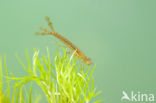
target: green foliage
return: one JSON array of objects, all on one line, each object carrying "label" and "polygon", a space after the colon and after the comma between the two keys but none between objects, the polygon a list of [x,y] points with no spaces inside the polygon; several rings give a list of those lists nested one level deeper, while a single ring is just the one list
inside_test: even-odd
[{"label": "green foliage", "polygon": [[[5,99],[9,97],[10,93],[9,80],[7,79],[13,80],[15,83],[12,96],[12,103],[32,103],[32,86],[34,84],[31,84],[30,89],[28,94],[27,91],[25,87],[26,84],[30,82],[35,83],[40,87],[47,99],[49,103],[90,103],[92,98],[97,96],[101,92],[96,92],[96,90],[94,86],[94,81],[93,74],[95,67],[95,65],[92,69],[84,64],[78,64],[78,60],[74,56],[74,52],[73,55],[69,57],[66,51],[68,50],[63,49],[64,53],[65,54],[61,54],[58,50],[57,54],[54,59],[54,63],[52,65],[52,63],[48,49],[47,50],[47,56],[44,56],[40,57],[39,54],[39,50],[38,52],[35,48],[32,63],[28,52],[26,52],[27,61],[28,63],[28,67],[24,65],[25,64],[21,61],[19,57],[17,57],[19,61],[25,70],[28,74],[27,76],[23,77],[14,77],[12,74],[10,78],[8,75],[7,69],[6,62],[4,63],[5,67],[7,83],[7,94]],[[2,94],[2,64],[0,64],[0,91],[1,95],[4,97],[5,94]],[[39,96],[34,102],[33,98],[33,103],[35,103],[39,102]],[[100,103],[101,101],[100,100],[95,102],[96,103]],[[6,103],[10,103],[8,98]],[[27,98],[25,98],[25,95],[27,95]]]}]

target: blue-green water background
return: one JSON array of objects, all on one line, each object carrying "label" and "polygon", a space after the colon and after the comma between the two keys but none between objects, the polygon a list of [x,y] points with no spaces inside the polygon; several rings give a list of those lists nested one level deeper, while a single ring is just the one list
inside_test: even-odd
[{"label": "blue-green water background", "polygon": [[25,73],[16,59],[15,54],[18,53],[21,58],[26,61],[25,54],[25,48],[27,48],[32,56],[33,48],[38,48],[43,55],[46,51],[46,47],[49,47],[51,51],[55,52],[56,48],[56,41],[59,41],[53,37],[41,37],[43,36],[37,37],[33,34],[37,31],[39,31],[38,26],[48,27],[44,19],[48,15],[52,20],[56,31],[58,32],[70,40],[80,48],[87,56],[91,58],[96,67],[94,74],[95,78],[95,85],[98,91],[102,89],[103,93],[97,97],[104,99],[103,103],[119,103],[122,95],[122,91],[124,90],[128,92],[133,91],[139,91],[145,93],[152,93],[156,95],[156,26],[156,0],[10,0],[0,1],[0,55],[7,55],[7,60],[8,70],[12,72],[16,75],[21,76]]}]

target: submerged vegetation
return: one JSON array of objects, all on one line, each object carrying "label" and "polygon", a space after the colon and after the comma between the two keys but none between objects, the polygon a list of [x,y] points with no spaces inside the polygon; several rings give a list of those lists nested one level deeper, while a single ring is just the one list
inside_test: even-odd
[{"label": "submerged vegetation", "polygon": [[[70,56],[67,55],[67,50],[63,48],[63,54],[60,53],[62,52],[57,51],[57,53],[54,59],[51,59],[50,54],[48,48],[47,51],[47,56],[39,56],[39,50],[34,49],[34,54],[31,60],[27,51],[26,55],[28,64],[26,65],[18,58],[23,67],[27,73],[27,75],[28,76],[20,77],[13,76],[13,74],[7,71],[7,67],[5,58],[4,60],[4,67],[5,69],[2,68],[2,60],[0,57],[0,103],[39,103],[40,99],[40,97],[33,97],[32,92],[32,88],[34,93],[36,89],[33,89],[33,85],[36,84],[40,87],[44,94],[47,99],[48,103],[91,103],[91,99],[97,96],[101,92],[96,92],[96,90],[94,86],[94,81],[93,74],[95,67],[95,65],[92,69],[91,66],[89,66],[82,64],[78,62],[77,58],[74,57],[74,53]],[[6,79],[7,83],[6,81],[7,89],[2,91],[3,87],[3,83],[4,85],[3,79]],[[14,87],[10,86],[10,81],[14,81]],[[95,103],[99,103],[102,101],[100,100],[96,101],[93,102]],[[5,70],[5,76],[3,75],[2,70]],[[14,92],[9,92],[12,90]]]}]

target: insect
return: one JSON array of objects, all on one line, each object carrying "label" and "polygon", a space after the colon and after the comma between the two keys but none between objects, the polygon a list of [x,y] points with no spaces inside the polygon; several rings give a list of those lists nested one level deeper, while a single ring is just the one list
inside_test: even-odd
[{"label": "insect", "polygon": [[69,48],[73,51],[75,51],[75,56],[82,60],[82,61],[88,65],[91,65],[91,59],[86,56],[82,51],[71,42],[67,39],[58,33],[56,32],[55,31],[53,27],[52,23],[49,17],[45,16],[47,17],[45,18],[48,24],[52,31],[50,31],[47,29],[40,27],[40,30],[44,32],[37,32],[36,35],[52,35],[58,39],[62,42]]}]

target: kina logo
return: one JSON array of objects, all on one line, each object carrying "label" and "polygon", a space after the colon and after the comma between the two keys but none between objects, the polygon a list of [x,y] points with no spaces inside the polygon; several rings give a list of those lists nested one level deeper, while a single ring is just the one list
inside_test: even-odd
[{"label": "kina logo", "polygon": [[150,93],[149,94],[145,93],[131,91],[129,94],[124,91],[122,91],[122,94],[121,101],[125,101],[138,102],[136,101],[141,102],[154,102],[154,94]]}]

